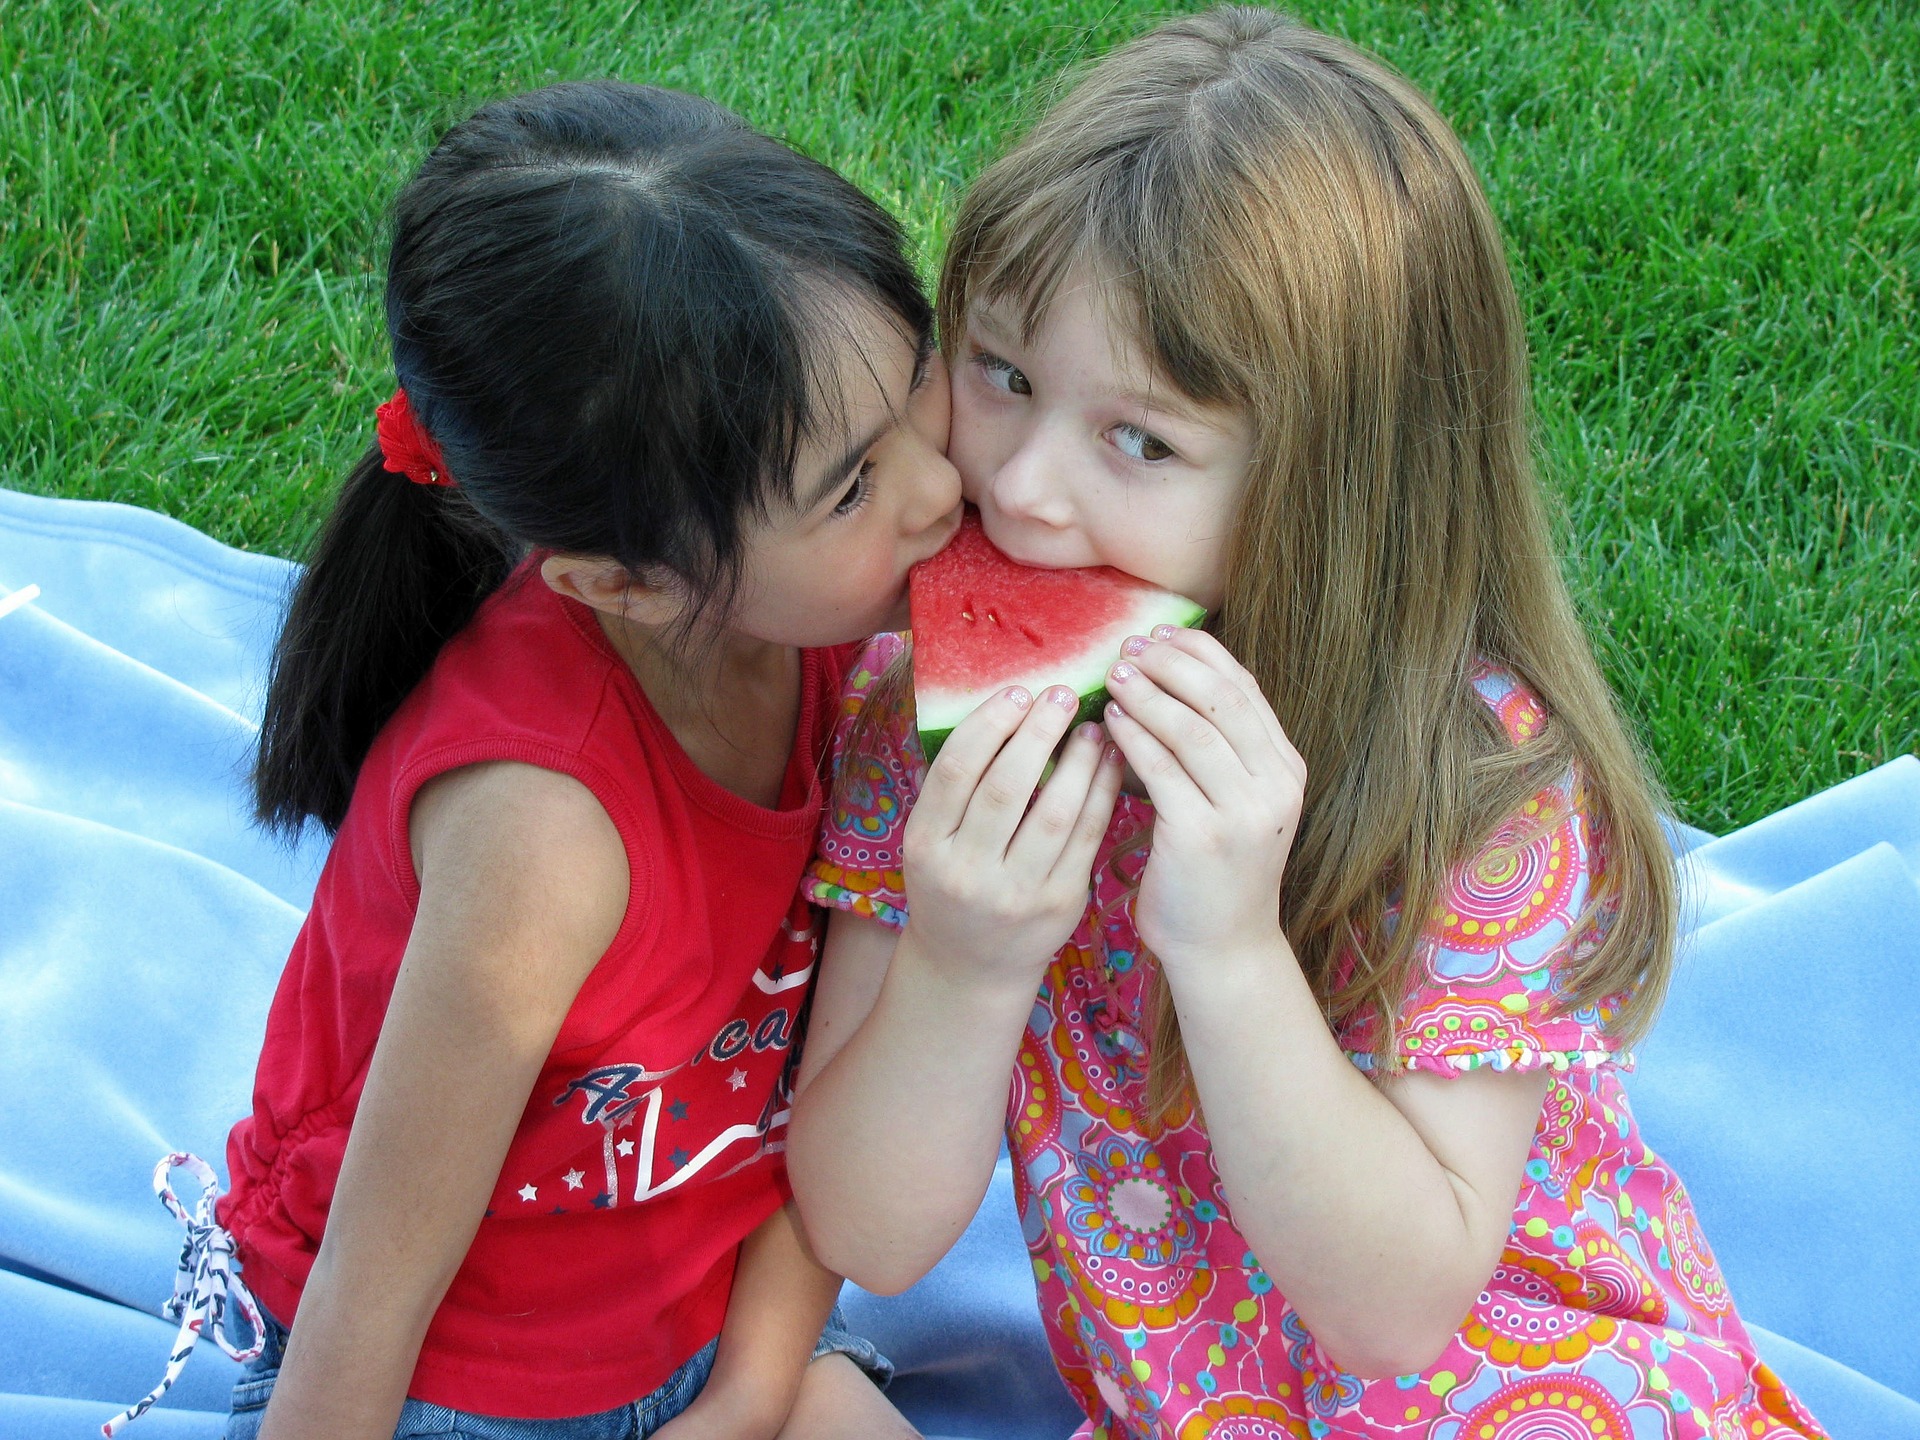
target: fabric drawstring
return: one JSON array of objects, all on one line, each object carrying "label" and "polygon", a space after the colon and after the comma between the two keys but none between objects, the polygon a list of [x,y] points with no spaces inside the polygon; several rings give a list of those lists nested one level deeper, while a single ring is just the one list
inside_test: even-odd
[{"label": "fabric drawstring", "polygon": [[[144,1398],[100,1427],[103,1436],[111,1437],[151,1409],[179,1377],[199,1338],[208,1333],[225,1353],[242,1364],[260,1356],[266,1343],[266,1329],[259,1306],[244,1283],[233,1272],[233,1238],[215,1219],[215,1207],[222,1193],[213,1169],[195,1154],[174,1152],[161,1159],[153,1173],[155,1195],[187,1230],[171,1297],[162,1308],[165,1316],[182,1322],[162,1380]],[[229,1298],[238,1305],[255,1337],[246,1349],[237,1349],[225,1336],[222,1321]],[[172,1188],[171,1173],[182,1169],[203,1187],[193,1215],[183,1207]]]}]

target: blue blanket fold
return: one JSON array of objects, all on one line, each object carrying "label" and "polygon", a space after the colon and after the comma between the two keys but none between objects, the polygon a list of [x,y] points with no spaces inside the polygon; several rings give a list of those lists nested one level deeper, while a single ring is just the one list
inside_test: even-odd
[{"label": "blue blanket fold", "polygon": [[[0,1438],[30,1440],[86,1435],[159,1378],[174,1327],[155,1317],[170,1290],[181,1232],[151,1196],[150,1172],[163,1151],[188,1148],[220,1164],[226,1129],[244,1110],[268,1000],[325,853],[317,836],[283,848],[247,825],[244,775],[270,646],[294,567],[228,549],[169,519],[132,508],[0,493],[0,598],[33,583],[41,596],[0,619],[0,1086]],[[1674,830],[1690,901],[1682,967],[1629,1089],[1645,1133],[1686,1179],[1734,1294],[1768,1358],[1839,1440],[1920,1440],[1920,1098],[1903,1064],[1920,1028],[1920,762],[1907,756],[1723,838]],[[847,1289],[849,1315],[902,1365],[895,1398],[928,1434],[1031,1440],[1069,1435],[1077,1417],[1046,1356],[1004,1160],[977,1219],[951,1255],[918,1287],[890,1300]],[[219,1435],[234,1364],[204,1343],[178,1388],[132,1433],[207,1439]]]}]

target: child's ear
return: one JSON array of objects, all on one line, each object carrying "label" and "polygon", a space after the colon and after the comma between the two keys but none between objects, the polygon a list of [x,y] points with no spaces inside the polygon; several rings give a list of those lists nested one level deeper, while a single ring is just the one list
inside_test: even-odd
[{"label": "child's ear", "polygon": [[540,569],[542,580],[557,593],[577,601],[614,618],[622,618],[651,628],[664,626],[681,618],[687,600],[678,579],[664,570],[645,576],[637,576],[609,557],[556,554],[543,559]]}]

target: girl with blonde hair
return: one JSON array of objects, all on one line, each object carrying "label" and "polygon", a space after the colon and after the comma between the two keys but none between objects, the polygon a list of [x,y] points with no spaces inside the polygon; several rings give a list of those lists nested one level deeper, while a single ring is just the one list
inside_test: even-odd
[{"label": "girl with blonde hair", "polygon": [[1110,672],[1106,719],[1068,737],[1075,696],[1003,691],[953,732],[930,770],[920,758],[895,641],[880,640],[853,672],[813,893],[835,909],[792,1126],[790,1170],[804,1225],[820,1258],[873,1290],[897,1291],[928,1270],[966,1225],[990,1180],[1003,1114],[1046,1331],[1092,1436],[1763,1437],[1822,1433],[1754,1352],[1678,1179],[1638,1135],[1619,1077],[1660,1003],[1672,959],[1674,882],[1654,785],[1603,681],[1559,574],[1532,456],[1523,328],[1496,223],[1459,142],[1422,94],[1372,56],[1264,10],[1227,8],[1167,23],[1098,63],[964,199],[942,277],[939,310],[953,393],[951,455],[988,536],[1015,560],[1046,567],[1112,565],[1195,598],[1214,613],[1207,631],[1132,638]]}]

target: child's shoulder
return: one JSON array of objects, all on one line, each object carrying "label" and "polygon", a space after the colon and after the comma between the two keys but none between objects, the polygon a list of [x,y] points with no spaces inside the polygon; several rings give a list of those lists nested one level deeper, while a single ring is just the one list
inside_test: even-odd
[{"label": "child's shoulder", "polygon": [[[1570,1012],[1558,1004],[1570,981],[1607,933],[1611,907],[1599,882],[1607,851],[1578,766],[1570,765],[1517,804],[1470,854],[1452,865],[1418,936],[1412,989],[1397,1018],[1396,1067],[1453,1074],[1476,1068],[1580,1068],[1619,1059],[1606,1029],[1615,1009],[1612,1001]],[[1543,702],[1515,673],[1495,663],[1482,661],[1469,675],[1469,684],[1516,747],[1538,734],[1549,713]],[[1376,1035],[1373,1016],[1363,1015],[1342,1030],[1342,1044],[1365,1066]]]}]

